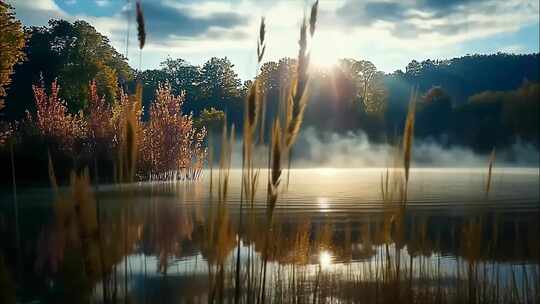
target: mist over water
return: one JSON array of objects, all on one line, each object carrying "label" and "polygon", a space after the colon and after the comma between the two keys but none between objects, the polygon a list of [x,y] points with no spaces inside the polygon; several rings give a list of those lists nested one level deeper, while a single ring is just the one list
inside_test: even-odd
[{"label": "mist over water", "polygon": [[[396,148],[386,143],[371,142],[366,134],[362,130],[343,134],[332,133],[328,134],[322,134],[315,129],[311,127],[303,130],[300,135],[298,143],[294,148],[294,167],[323,167],[346,168],[383,167],[392,166]],[[446,147],[432,140],[423,140],[415,139],[413,150],[413,166],[424,167],[487,167],[489,154],[479,154],[466,147],[456,146]],[[506,167],[540,167],[539,149],[532,145],[516,141],[512,146],[496,150],[496,165]]]}]

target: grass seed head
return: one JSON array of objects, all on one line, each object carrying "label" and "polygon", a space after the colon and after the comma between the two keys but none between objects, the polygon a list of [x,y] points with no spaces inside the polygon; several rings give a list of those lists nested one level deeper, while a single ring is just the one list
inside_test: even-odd
[{"label": "grass seed head", "polygon": [[412,154],[412,147],[414,136],[414,132],[416,100],[416,93],[413,93],[409,107],[404,130],[403,141],[403,164],[405,172],[405,179],[407,183],[409,179],[409,173]]},{"label": "grass seed head", "polygon": [[139,48],[142,50],[145,44],[146,36],[145,26],[144,17],[141,4],[139,0],[136,3],[136,17],[138,36],[139,44]]},{"label": "grass seed head", "polygon": [[311,9],[311,12],[309,21],[310,25],[310,35],[313,36],[315,32],[317,19],[318,12],[318,8],[319,0],[317,0],[313,5]]}]

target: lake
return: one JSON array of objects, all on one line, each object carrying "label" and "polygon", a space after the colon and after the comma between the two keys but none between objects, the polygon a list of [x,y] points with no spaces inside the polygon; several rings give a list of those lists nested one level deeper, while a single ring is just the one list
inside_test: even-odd
[{"label": "lake", "polygon": [[[204,303],[213,302],[278,303],[540,303],[540,180],[538,168],[494,168],[490,189],[486,194],[487,169],[446,169],[426,168],[412,169],[406,204],[381,200],[381,178],[387,169],[295,169],[283,177],[281,193],[271,220],[267,212],[265,171],[260,172],[261,179],[253,203],[247,202],[241,190],[241,170],[232,170],[226,199],[219,200],[218,190],[210,191],[209,170],[199,182],[140,183],[125,185],[90,185],[82,178],[70,188],[59,188],[57,195],[49,188],[18,189],[16,215],[11,191],[1,193],[0,218],[0,294],[21,302],[46,303]],[[214,170],[213,188],[220,182]]]}]

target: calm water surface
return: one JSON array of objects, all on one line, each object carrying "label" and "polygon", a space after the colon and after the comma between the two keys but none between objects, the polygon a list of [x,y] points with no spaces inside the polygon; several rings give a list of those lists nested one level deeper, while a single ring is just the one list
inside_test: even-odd
[{"label": "calm water surface", "polygon": [[106,302],[156,303],[198,303],[238,301],[246,303],[264,302],[297,303],[395,303],[430,302],[540,303],[540,252],[538,238],[540,234],[539,169],[499,168],[494,171],[490,193],[485,193],[487,175],[485,169],[426,169],[412,170],[407,206],[381,201],[381,169],[301,169],[292,171],[277,204],[272,225],[268,225],[265,182],[261,181],[253,205],[241,201],[240,172],[233,169],[226,203],[219,204],[216,193],[209,192],[209,171],[201,182],[147,183],[120,186],[110,185],[60,189],[59,195],[46,188],[19,189],[17,217],[10,192],[0,194],[0,234],[3,240],[0,250],[0,294],[20,302],[71,303]]}]

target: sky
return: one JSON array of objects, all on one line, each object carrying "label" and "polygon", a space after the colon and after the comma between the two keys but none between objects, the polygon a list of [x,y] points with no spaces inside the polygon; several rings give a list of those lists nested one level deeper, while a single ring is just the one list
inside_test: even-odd
[{"label": "sky", "polygon": [[[477,53],[486,54],[499,52],[520,53],[539,53],[539,0],[321,0],[316,34],[310,44],[313,65],[330,65],[340,58],[364,59],[373,62],[378,69],[388,73],[405,67],[411,60],[444,59]],[[277,60],[283,57],[296,57],[298,46],[299,27],[304,15],[308,14],[312,2],[303,0],[233,0],[227,1],[205,0],[142,0],[147,34],[147,43],[142,54],[141,69],[158,68],[160,62],[168,57],[184,59],[193,64],[200,65],[212,57],[228,57],[235,66],[237,72],[242,79],[252,78],[257,71],[256,54],[256,42],[260,18],[265,17],[267,28],[267,45],[265,60]],[[127,56],[132,67],[139,68],[139,53],[137,46],[133,7],[135,0],[7,0],[15,9],[16,16],[26,25],[45,25],[50,18],[62,18],[70,21],[85,20],[110,39],[113,46],[121,53]],[[130,40],[126,44],[128,28]]]}]

